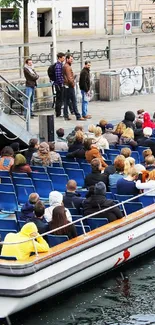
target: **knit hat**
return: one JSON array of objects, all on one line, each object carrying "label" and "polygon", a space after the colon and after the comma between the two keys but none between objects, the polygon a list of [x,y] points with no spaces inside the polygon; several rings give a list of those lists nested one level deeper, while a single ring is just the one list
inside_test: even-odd
[{"label": "knit hat", "polygon": [[107,130],[113,130],[114,127],[113,124],[109,123],[105,126],[106,131]]},{"label": "knit hat", "polygon": [[14,164],[15,166],[22,165],[26,164],[26,158],[21,154],[16,154],[14,161]]},{"label": "knit hat", "polygon": [[106,187],[104,183],[105,182],[100,181],[102,182],[98,182],[95,186],[94,189],[94,193],[97,195],[105,195],[106,193]]},{"label": "knit hat", "polygon": [[63,200],[63,196],[60,192],[56,191],[52,191],[51,193],[50,191],[49,198],[49,202],[50,206],[58,206],[62,204]]},{"label": "knit hat", "polygon": [[45,154],[49,152],[49,146],[46,142],[42,142],[41,144],[40,142],[39,149],[40,153]]}]

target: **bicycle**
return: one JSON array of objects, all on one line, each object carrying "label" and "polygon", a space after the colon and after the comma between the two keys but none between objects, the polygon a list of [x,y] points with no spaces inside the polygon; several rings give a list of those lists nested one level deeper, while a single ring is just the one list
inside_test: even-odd
[{"label": "bicycle", "polygon": [[152,21],[152,16],[151,18],[150,16],[148,21],[144,21],[141,26],[141,28],[144,33],[148,33],[153,32],[155,31],[155,25]]}]

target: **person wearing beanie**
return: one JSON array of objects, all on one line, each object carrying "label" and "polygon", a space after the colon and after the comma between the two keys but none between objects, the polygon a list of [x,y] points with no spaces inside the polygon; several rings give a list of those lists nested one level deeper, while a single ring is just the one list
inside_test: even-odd
[{"label": "person wearing beanie", "polygon": [[113,135],[114,129],[114,128],[113,124],[109,123],[105,126],[105,133],[103,135],[104,138],[108,141],[109,145],[116,145],[119,141],[118,135],[114,134]]},{"label": "person wearing beanie", "polygon": [[27,260],[30,256],[30,254],[36,251],[39,253],[48,252],[49,250],[49,246],[47,243],[41,236],[35,239],[35,247],[33,241],[28,239],[34,238],[39,235],[38,230],[36,226],[33,222],[28,222],[30,223],[25,224],[20,231],[21,232],[15,233],[11,233],[11,232],[7,234],[4,240],[4,243],[7,243],[12,242],[17,244],[7,245],[3,245],[1,254],[7,256],[15,256],[17,260],[24,261],[22,260]]},{"label": "person wearing beanie", "polygon": [[[51,193],[50,191],[49,198],[49,205],[50,205],[49,207],[45,209],[45,214],[44,216],[47,222],[50,222],[52,220],[53,214],[53,209],[57,206],[62,206],[63,204],[63,196],[60,192],[56,191],[52,191]],[[70,212],[66,207],[65,209],[66,215],[69,222],[72,222],[72,217]]]},{"label": "person wearing beanie", "polygon": [[52,164],[51,159],[50,151],[49,146],[49,144],[45,142],[44,142],[40,143],[40,144],[38,148],[38,151],[34,153],[33,154],[31,160],[31,165],[40,166],[50,166]]},{"label": "person wearing beanie", "polygon": [[[120,211],[119,207],[113,207],[115,205],[115,203],[111,200],[106,199],[106,186],[103,182],[99,182],[94,186],[94,190],[90,196],[86,198],[86,199],[83,203],[84,216],[90,215],[90,214],[101,211],[100,213],[99,213],[92,217],[95,218],[107,218],[109,222],[110,222],[114,221],[123,217],[121,210]],[[105,212],[101,210],[103,210],[112,206],[113,208]]]},{"label": "person wearing beanie", "polygon": [[21,211],[20,220],[28,221],[26,220],[30,219],[34,217],[34,207],[36,203],[39,199],[39,195],[36,193],[31,193],[29,196],[29,198],[27,202],[22,206]]},{"label": "person wearing beanie", "polygon": [[14,163],[11,167],[10,169],[10,173],[14,172],[19,173],[27,173],[29,175],[31,172],[32,171],[29,165],[29,164],[26,163],[26,158],[21,154],[16,154],[14,161]]},{"label": "person wearing beanie", "polygon": [[126,126],[126,128],[132,128],[134,131],[135,127],[134,120],[135,120],[135,116],[134,112],[130,111],[128,111],[125,113],[124,120],[122,121]]}]

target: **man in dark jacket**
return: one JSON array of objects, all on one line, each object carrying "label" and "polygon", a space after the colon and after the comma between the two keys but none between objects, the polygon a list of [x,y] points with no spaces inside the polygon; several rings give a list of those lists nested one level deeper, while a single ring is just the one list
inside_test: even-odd
[{"label": "man in dark jacket", "polygon": [[29,140],[29,147],[25,152],[25,157],[28,165],[29,164],[30,164],[33,153],[38,151],[39,143],[38,144],[38,140],[37,138],[33,138]]},{"label": "man in dark jacket", "polygon": [[99,159],[98,158],[94,158],[91,162],[91,164],[92,172],[85,177],[85,187],[88,188],[92,185],[94,185],[101,181],[105,183],[106,187],[108,182],[108,177],[105,173],[101,173],[101,164]]},{"label": "man in dark jacket", "polygon": [[94,193],[92,193],[92,187],[89,189],[91,189],[91,193],[90,197],[86,197],[88,198],[83,202],[84,216],[86,216],[96,212],[99,212],[99,210],[103,210],[110,207],[112,208],[107,211],[106,212],[102,211],[94,216],[92,217],[95,218],[107,218],[109,222],[110,222],[114,221],[123,217],[121,210],[120,211],[119,207],[113,207],[114,206],[115,205],[113,201],[108,199],[106,199],[106,187],[104,183],[102,182],[98,182],[94,187]]},{"label": "man in dark jacket", "polygon": [[155,142],[151,140],[152,130],[153,129],[149,127],[145,127],[143,130],[143,138],[139,139],[138,144],[140,146],[149,147],[152,151],[152,153],[155,157]]},{"label": "man in dark jacket", "polygon": [[[24,67],[24,74],[26,81],[26,94],[29,99],[30,103],[30,116],[33,118],[35,116],[32,111],[32,106],[34,99],[34,97],[35,89],[37,85],[37,81],[39,77],[39,76],[35,71],[33,66],[32,59],[28,58],[30,59],[26,59]],[[26,113],[28,108],[28,103],[26,100],[25,104],[25,108],[26,108],[24,112],[25,117],[26,117]]]},{"label": "man in dark jacket", "polygon": [[63,197],[63,202],[65,207],[68,208],[76,208],[78,213],[80,214],[80,208],[82,208],[82,203],[84,200],[84,198],[79,195],[76,191],[77,187],[77,185],[76,181],[72,180],[69,180],[66,186],[67,191]]},{"label": "man in dark jacket", "polygon": [[[49,227],[48,223],[44,217],[45,211],[45,207],[42,201],[38,200],[35,205],[34,208],[34,216],[28,220],[30,221],[28,222],[34,222],[36,225],[38,229],[39,234],[42,234],[48,231],[49,231]],[[44,239],[46,239],[45,237],[47,236],[45,236]]]},{"label": "man in dark jacket", "polygon": [[88,115],[88,104],[90,88],[90,69],[91,65],[90,61],[86,61],[85,64],[85,65],[80,74],[79,85],[81,91],[82,97],[82,117],[87,118],[87,119],[91,118],[91,115]]}]

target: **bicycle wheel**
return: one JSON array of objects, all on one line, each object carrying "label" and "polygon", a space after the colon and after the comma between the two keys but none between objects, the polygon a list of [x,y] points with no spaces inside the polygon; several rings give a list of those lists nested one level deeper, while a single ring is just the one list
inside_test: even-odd
[{"label": "bicycle wheel", "polygon": [[150,33],[152,31],[152,27],[150,22],[148,21],[144,21],[141,26],[142,31],[145,33]]}]

